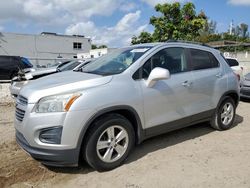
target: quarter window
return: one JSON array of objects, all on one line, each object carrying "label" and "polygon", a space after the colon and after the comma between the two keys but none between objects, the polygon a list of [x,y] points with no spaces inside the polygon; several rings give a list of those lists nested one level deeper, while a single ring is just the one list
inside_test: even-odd
[{"label": "quarter window", "polygon": [[219,63],[217,59],[216,59],[212,53],[206,51],[195,49],[190,49],[190,51],[192,67],[193,70],[199,70],[212,68],[219,67]]},{"label": "quarter window", "polygon": [[185,54],[185,50],[182,48],[167,48],[158,52],[149,59],[147,61],[143,66],[142,69],[142,78],[148,78],[148,77],[150,73],[154,68],[159,67],[163,68],[168,69],[171,74],[173,74],[187,71],[187,63]]}]

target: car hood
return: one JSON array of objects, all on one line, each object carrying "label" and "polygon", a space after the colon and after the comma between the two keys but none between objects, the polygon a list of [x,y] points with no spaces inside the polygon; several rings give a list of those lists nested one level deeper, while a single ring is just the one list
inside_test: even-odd
[{"label": "car hood", "polygon": [[50,73],[57,72],[57,69],[53,67],[54,68],[48,68],[40,69],[30,73],[32,76],[36,76]]},{"label": "car hood", "polygon": [[47,96],[66,93],[71,92],[81,91],[85,89],[95,87],[106,84],[110,82],[112,78],[112,76],[102,76],[93,74],[89,74],[80,72],[69,71],[65,71],[60,73],[54,74],[35,80],[34,80],[26,85],[22,88],[19,94],[27,98],[29,103],[35,103],[41,98],[45,96]]}]

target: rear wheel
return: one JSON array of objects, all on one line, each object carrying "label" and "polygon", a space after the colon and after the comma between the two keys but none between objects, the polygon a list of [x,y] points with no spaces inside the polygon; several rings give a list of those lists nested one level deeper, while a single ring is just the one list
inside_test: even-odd
[{"label": "rear wheel", "polygon": [[89,165],[99,171],[108,170],[115,168],[124,162],[135,143],[135,137],[134,130],[130,122],[124,117],[118,114],[110,114],[105,116],[104,116],[95,122],[88,133],[84,150],[84,156]]},{"label": "rear wheel", "polygon": [[217,109],[211,121],[211,126],[216,129],[219,130],[225,130],[230,129],[233,125],[234,120],[235,118],[235,114],[236,106],[234,100],[230,97],[225,97],[225,98],[218,108]]}]

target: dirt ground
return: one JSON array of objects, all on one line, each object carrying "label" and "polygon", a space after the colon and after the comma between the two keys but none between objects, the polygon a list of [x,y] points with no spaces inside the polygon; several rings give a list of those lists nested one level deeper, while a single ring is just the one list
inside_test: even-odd
[{"label": "dirt ground", "polygon": [[240,102],[238,109],[234,127],[230,130],[221,132],[212,130],[208,124],[201,124],[163,135],[150,139],[137,146],[124,165],[112,171],[99,173],[90,168],[87,164],[83,164],[78,168],[48,168],[35,161],[16,144],[14,136],[13,118],[14,110],[14,106],[0,106],[0,187],[101,187],[123,187],[127,188],[178,187],[250,187],[250,101]]}]

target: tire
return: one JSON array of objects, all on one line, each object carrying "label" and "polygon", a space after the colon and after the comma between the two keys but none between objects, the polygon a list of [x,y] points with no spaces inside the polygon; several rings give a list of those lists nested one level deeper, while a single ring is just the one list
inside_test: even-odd
[{"label": "tire", "polygon": [[121,165],[125,160],[134,146],[135,144],[135,133],[131,123],[124,117],[118,114],[109,114],[97,119],[94,123],[90,129],[87,134],[83,151],[83,154],[86,161],[90,166],[99,171],[105,171],[113,169]]},{"label": "tire", "polygon": [[235,117],[236,106],[234,100],[230,97],[225,97],[217,108],[215,113],[211,120],[210,124],[214,129],[222,131],[222,130],[226,130],[230,129],[233,125]]}]

